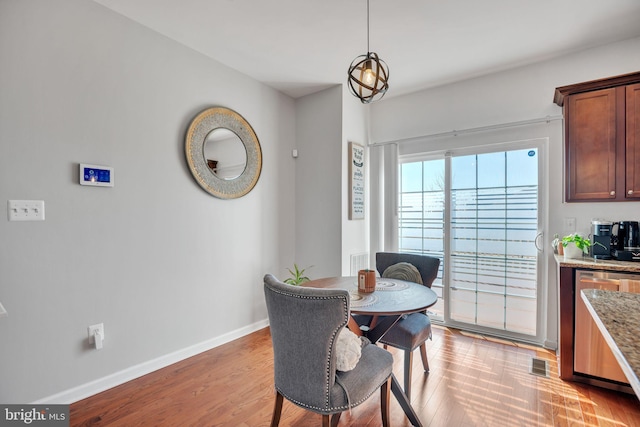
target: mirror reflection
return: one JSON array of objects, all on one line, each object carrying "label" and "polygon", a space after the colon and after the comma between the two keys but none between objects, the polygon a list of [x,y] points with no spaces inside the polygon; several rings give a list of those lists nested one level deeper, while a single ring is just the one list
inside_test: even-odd
[{"label": "mirror reflection", "polygon": [[203,147],[204,157],[209,168],[218,178],[225,180],[233,180],[237,178],[244,172],[247,162],[247,155],[245,147],[238,135],[226,128],[216,128],[206,136]]}]

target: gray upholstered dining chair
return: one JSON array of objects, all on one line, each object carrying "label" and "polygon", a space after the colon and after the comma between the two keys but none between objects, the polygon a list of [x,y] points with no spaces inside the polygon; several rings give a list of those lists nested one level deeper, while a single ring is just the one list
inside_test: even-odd
[{"label": "gray upholstered dining chair", "polygon": [[[380,343],[404,350],[404,392],[410,399],[411,389],[411,376],[414,350],[419,347],[423,365],[425,372],[430,372],[425,343],[432,335],[430,319],[425,311],[404,316],[381,338]],[[384,252],[377,252],[376,257],[376,268],[382,277],[387,277],[416,282],[430,287],[437,276],[440,263],[440,259],[430,256],[406,253]],[[412,277],[411,273],[398,263],[408,263],[415,267],[420,277]]]},{"label": "gray upholstered dining chair", "polygon": [[337,336],[347,325],[349,317],[349,295],[347,290],[307,288],[285,284],[268,273],[264,278],[264,289],[270,325],[274,354],[274,366],[276,398],[271,425],[278,426],[284,398],[303,408],[321,414],[323,426],[337,425],[342,412],[363,403],[377,390],[381,389],[381,413],[384,426],[388,426],[388,416],[393,358],[389,352],[375,345],[367,344],[362,349],[360,359],[354,369],[344,373],[336,370],[336,346]]}]

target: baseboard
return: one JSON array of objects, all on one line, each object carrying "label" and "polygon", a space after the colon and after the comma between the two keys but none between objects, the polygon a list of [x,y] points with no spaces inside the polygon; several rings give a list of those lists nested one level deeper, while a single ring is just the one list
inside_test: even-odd
[{"label": "baseboard", "polygon": [[131,367],[107,376],[73,388],[33,402],[33,404],[70,404],[135,379],[152,372],[214,348],[244,336],[268,326],[267,319],[230,332],[223,335],[148,361]]}]

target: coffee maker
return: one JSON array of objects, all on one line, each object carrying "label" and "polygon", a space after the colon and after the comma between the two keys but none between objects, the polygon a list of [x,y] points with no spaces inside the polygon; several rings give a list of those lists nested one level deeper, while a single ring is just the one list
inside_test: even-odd
[{"label": "coffee maker", "polygon": [[613,224],[611,233],[612,235],[611,246],[613,259],[614,258],[621,261],[640,261],[640,227],[638,221],[621,221]]},{"label": "coffee maker", "polygon": [[592,252],[593,259],[612,259],[611,253],[612,229],[613,223],[609,221],[597,220],[592,220],[591,234]]}]

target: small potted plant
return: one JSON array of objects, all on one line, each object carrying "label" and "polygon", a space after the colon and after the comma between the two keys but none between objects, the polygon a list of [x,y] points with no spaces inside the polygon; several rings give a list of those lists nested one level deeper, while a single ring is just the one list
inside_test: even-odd
[{"label": "small potted plant", "polygon": [[564,249],[564,254],[565,258],[582,258],[584,254],[588,254],[591,243],[589,239],[586,239],[577,233],[575,233],[562,237],[561,243]]},{"label": "small potted plant", "polygon": [[310,281],[310,277],[304,276],[305,270],[311,267],[308,267],[303,269],[299,269],[299,267],[294,262],[294,270],[288,269],[288,270],[291,275],[292,276],[288,278],[283,282],[292,285],[299,285],[302,283]]}]

